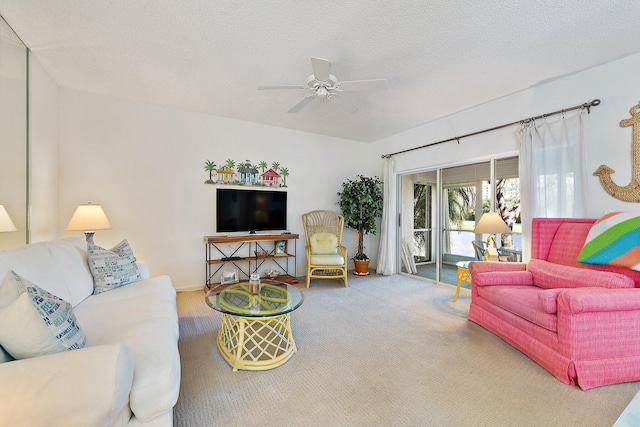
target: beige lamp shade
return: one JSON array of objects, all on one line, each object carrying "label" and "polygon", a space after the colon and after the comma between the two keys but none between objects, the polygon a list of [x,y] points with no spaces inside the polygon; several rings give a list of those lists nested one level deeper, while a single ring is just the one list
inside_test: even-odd
[{"label": "beige lamp shade", "polygon": [[492,212],[483,214],[476,226],[473,233],[480,234],[507,234],[512,232],[506,225],[500,215],[496,212]]},{"label": "beige lamp shade", "polygon": [[0,205],[0,232],[8,232],[15,231],[17,230],[15,226],[3,205]]},{"label": "beige lamp shade", "polygon": [[66,229],[69,231],[90,231],[111,229],[112,227],[103,210],[101,205],[88,203],[89,204],[83,204],[78,206],[69,223]]}]

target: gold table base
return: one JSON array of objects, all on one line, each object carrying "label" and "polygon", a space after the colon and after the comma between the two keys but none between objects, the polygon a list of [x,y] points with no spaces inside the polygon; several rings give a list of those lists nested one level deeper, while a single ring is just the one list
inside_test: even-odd
[{"label": "gold table base", "polygon": [[283,364],[297,351],[290,326],[290,313],[265,317],[245,317],[223,313],[221,326],[217,338],[217,345],[221,355],[231,366],[235,373],[238,369],[247,370],[266,370],[275,368]]},{"label": "gold table base", "polygon": [[469,271],[468,267],[457,266],[457,289],[454,297],[452,302],[456,302],[459,296],[462,281],[463,282],[468,284],[472,283],[471,279],[471,275]]}]

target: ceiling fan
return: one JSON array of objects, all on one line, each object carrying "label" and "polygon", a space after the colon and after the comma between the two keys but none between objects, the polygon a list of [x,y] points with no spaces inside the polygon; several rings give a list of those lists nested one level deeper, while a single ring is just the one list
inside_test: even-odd
[{"label": "ceiling fan", "polygon": [[329,99],[339,96],[340,92],[347,91],[357,91],[378,90],[387,89],[387,81],[383,79],[357,80],[340,82],[334,75],[330,74],[331,68],[331,64],[328,60],[312,57],[311,61],[313,72],[307,79],[307,83],[303,85],[258,86],[258,90],[302,89],[312,92],[306,96],[297,104],[290,109],[287,113],[296,113],[298,112],[316,98]]}]

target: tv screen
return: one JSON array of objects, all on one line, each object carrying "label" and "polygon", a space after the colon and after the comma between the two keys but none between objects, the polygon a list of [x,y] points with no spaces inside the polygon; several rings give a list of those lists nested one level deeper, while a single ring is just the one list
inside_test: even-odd
[{"label": "tv screen", "polygon": [[287,192],[281,191],[225,189],[218,188],[216,200],[216,232],[249,232],[253,233],[257,231],[285,231],[287,227]]}]

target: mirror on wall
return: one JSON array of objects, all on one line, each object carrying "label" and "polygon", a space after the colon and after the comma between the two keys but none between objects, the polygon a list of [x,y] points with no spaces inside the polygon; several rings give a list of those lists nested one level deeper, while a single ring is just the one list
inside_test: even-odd
[{"label": "mirror on wall", "polygon": [[4,206],[17,231],[0,232],[0,250],[10,249],[27,244],[29,239],[28,224],[28,169],[27,94],[28,53],[26,47],[2,17],[0,17],[0,158],[0,204]]}]

